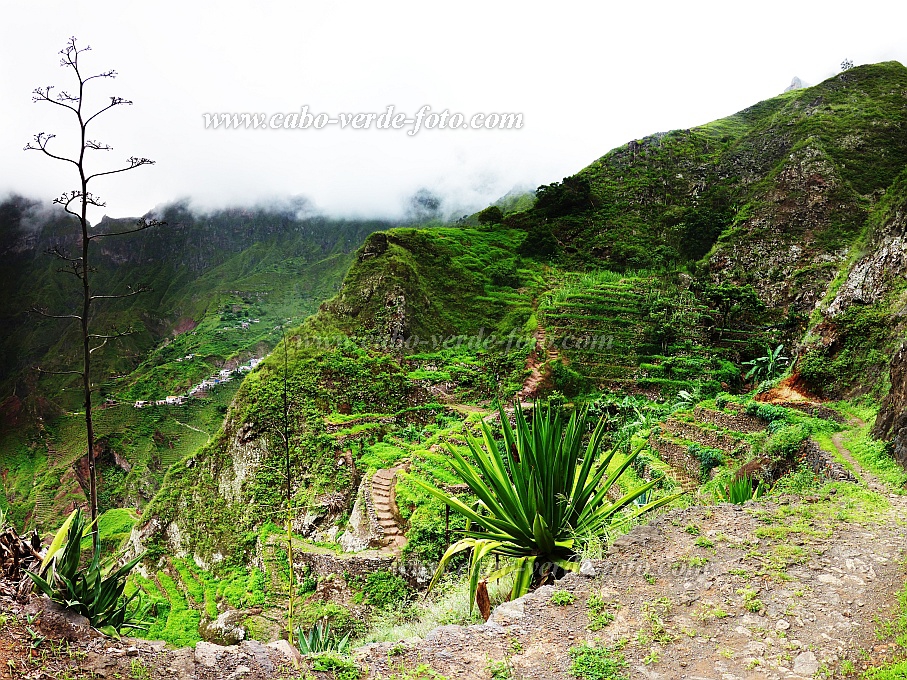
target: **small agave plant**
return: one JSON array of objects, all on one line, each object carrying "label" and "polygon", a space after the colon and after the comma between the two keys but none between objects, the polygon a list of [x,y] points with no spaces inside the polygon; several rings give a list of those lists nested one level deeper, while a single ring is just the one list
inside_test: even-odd
[{"label": "small agave plant", "polygon": [[311,630],[305,632],[301,627],[296,629],[297,645],[303,656],[325,652],[335,652],[341,654],[347,653],[350,647],[349,642],[350,632],[343,636],[338,636],[331,630],[329,621],[324,620],[316,623]]},{"label": "small agave plant", "polygon": [[743,476],[728,483],[719,489],[720,500],[734,504],[742,504],[747,501],[757,499],[766,493],[766,487],[761,480],[756,485],[751,477]]}]

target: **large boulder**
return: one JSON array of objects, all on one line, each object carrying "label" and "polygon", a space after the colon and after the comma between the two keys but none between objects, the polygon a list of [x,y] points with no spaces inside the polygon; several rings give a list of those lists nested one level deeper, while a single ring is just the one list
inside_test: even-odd
[{"label": "large boulder", "polygon": [[222,613],[212,621],[202,623],[199,627],[199,634],[205,641],[219,645],[236,645],[247,638],[247,630],[242,624],[247,618],[261,613],[260,608],[251,610],[229,610]]}]

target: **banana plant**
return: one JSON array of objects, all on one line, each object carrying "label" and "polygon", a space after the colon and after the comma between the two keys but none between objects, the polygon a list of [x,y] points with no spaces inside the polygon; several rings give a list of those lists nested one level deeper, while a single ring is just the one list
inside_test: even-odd
[{"label": "banana plant", "polygon": [[790,362],[790,358],[782,354],[784,348],[783,344],[780,344],[773,350],[767,347],[765,355],[743,363],[743,366],[749,366],[750,370],[746,373],[745,378],[747,380],[753,379],[757,382],[772,379],[779,376],[786,368]]},{"label": "banana plant", "polygon": [[577,571],[575,535],[600,536],[617,523],[626,522],[675,500],[680,494],[655,499],[636,509],[632,502],[652,489],[658,480],[641,485],[612,502],[607,494],[643,448],[633,451],[607,476],[617,448],[600,455],[605,426],[605,419],[599,420],[585,446],[586,408],[574,412],[565,426],[558,412],[537,402],[529,422],[517,405],[514,428],[500,405],[501,441],[500,446],[488,424],[481,421],[482,439],[467,435],[468,457],[449,445],[452,469],[478,499],[473,506],[425,481],[414,478],[415,483],[468,520],[462,538],[447,549],[428,588],[432,588],[457,554],[470,551],[469,582],[471,605],[475,600],[484,558],[491,555],[506,558],[504,565],[484,578],[488,582],[512,576],[511,598],[519,597],[549,578],[556,567],[568,571]]}]

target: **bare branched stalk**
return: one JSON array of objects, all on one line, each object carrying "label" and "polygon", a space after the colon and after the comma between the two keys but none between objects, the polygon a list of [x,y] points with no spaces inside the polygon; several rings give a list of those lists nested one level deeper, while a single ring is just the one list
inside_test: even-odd
[{"label": "bare branched stalk", "polygon": [[290,432],[289,413],[288,366],[288,345],[285,327],[282,331],[283,357],[283,423],[286,484],[287,524],[287,538],[289,569],[288,635],[289,644],[294,645],[294,629],[293,625],[294,615],[295,586],[294,562],[292,536],[292,522],[293,518],[291,464],[289,437]]},{"label": "bare branched stalk", "polygon": [[94,427],[92,411],[91,355],[112,340],[130,334],[131,330],[100,334],[91,332],[91,317],[94,301],[132,297],[148,290],[147,286],[138,286],[123,294],[101,295],[93,293],[90,275],[97,270],[90,263],[90,244],[96,239],[133,233],[163,224],[153,219],[141,219],[133,229],[108,233],[91,233],[87,214],[89,206],[104,207],[105,203],[89,191],[89,184],[96,178],[129,171],[155,162],[145,157],[129,157],[123,167],[91,174],[87,171],[86,151],[110,151],[113,147],[88,137],[88,127],[97,117],[115,107],[133,104],[128,100],[118,97],[110,97],[110,103],[93,112],[88,112],[83,108],[86,83],[96,79],[115,78],[117,74],[112,70],[88,76],[81,74],[79,56],[91,47],[78,48],[74,36],[60,52],[62,67],[72,69],[79,87],[75,95],[63,90],[54,97],[51,86],[35,88],[32,101],[53,104],[69,111],[75,116],[79,130],[80,142],[78,157],[70,157],[57,154],[47,148],[56,135],[40,132],[23,148],[28,151],[39,151],[50,158],[74,166],[79,176],[79,188],[62,194],[52,202],[61,206],[65,212],[77,218],[80,226],[80,255],[72,256],[58,248],[51,249],[51,254],[66,262],[59,271],[75,276],[81,283],[82,295],[81,313],[77,314],[52,314],[44,310],[35,310],[45,317],[78,320],[81,332],[82,361],[80,371],[55,373],[81,375],[83,386],[89,474],[89,500],[94,548],[100,543],[96,519],[98,514]]}]

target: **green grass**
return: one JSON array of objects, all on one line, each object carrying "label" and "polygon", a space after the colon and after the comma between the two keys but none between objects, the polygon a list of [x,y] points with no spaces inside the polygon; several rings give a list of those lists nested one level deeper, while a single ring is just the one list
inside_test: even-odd
[{"label": "green grass", "polygon": [[218,577],[204,570],[188,559],[174,558],[170,562],[174,572],[157,571],[153,579],[146,579],[136,572],[131,575],[128,583],[127,595],[141,588],[144,599],[154,605],[152,612],[153,621],[148,631],[139,635],[146,639],[161,639],[177,647],[195,644],[199,640],[198,627],[203,617],[212,620],[218,616],[218,602],[224,602],[231,610],[268,605],[264,573],[256,569],[237,569],[225,571]]},{"label": "green grass", "polygon": [[[114,508],[105,512],[98,519],[98,530],[102,549],[104,554],[111,555],[118,553],[130,536],[133,528],[138,521],[138,517],[131,509]],[[88,550],[92,544],[89,536],[82,540],[82,550]]]},{"label": "green grass", "polygon": [[870,434],[871,424],[867,423],[844,434],[841,441],[863,467],[888,485],[896,493],[907,494],[907,471],[891,457],[889,446],[885,441],[873,439]]},{"label": "green grass", "polygon": [[868,669],[862,675],[863,680],[902,680],[907,677],[907,661],[901,661],[882,666]]},{"label": "green grass", "polygon": [[625,680],[628,676],[624,673],[628,666],[623,654],[614,648],[588,645],[581,645],[570,648],[569,653],[571,662],[570,673],[581,680]]},{"label": "green grass", "polygon": [[191,646],[200,640],[198,629],[201,619],[200,613],[196,610],[191,608],[174,580],[167,574],[163,572],[157,572],[156,577],[164,591],[169,604],[169,610],[163,621],[159,618],[143,636],[147,639],[159,639],[164,640],[176,647]]},{"label": "green grass", "polygon": [[569,605],[575,602],[576,596],[571,592],[564,590],[558,590],[553,593],[550,600],[553,605],[558,606],[564,606]]},{"label": "green grass", "polygon": [[[897,656],[903,656],[907,651],[907,583],[898,594],[898,607],[894,618],[886,621],[879,621],[876,632],[878,639],[894,645],[897,649]],[[861,676],[867,680],[894,680],[907,677],[907,661],[899,660],[869,669]]]}]

